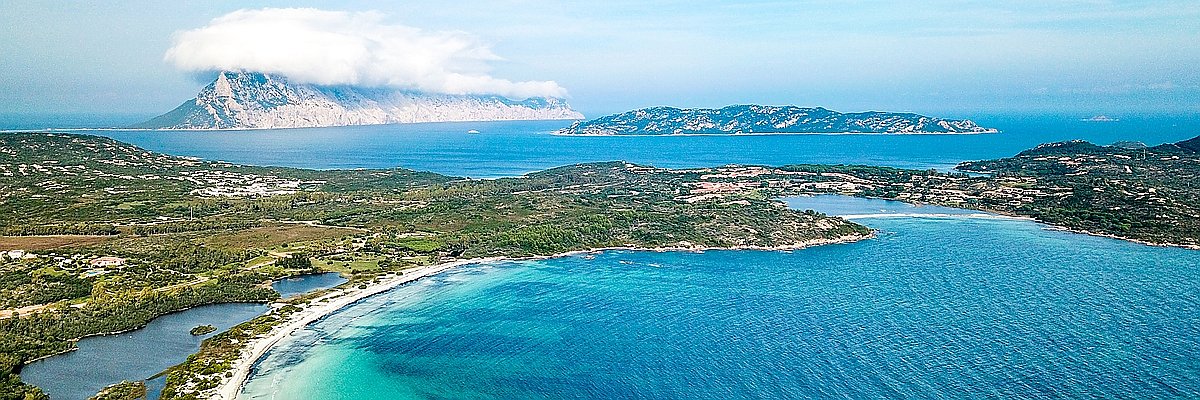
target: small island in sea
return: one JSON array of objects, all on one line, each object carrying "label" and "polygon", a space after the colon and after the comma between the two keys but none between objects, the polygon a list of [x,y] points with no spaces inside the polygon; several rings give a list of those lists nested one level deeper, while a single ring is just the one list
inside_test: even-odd
[{"label": "small island in sea", "polygon": [[575,123],[555,133],[563,135],[717,135],[740,134],[831,134],[846,133],[873,134],[973,134],[998,133],[996,129],[982,127],[970,120],[945,119],[909,113],[875,112],[842,113],[819,107],[814,108],[790,106],[732,105],[718,109],[661,107],[644,108]]}]

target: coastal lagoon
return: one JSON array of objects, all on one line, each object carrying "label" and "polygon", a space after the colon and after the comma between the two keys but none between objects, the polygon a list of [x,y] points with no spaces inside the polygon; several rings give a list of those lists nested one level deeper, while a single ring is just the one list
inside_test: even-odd
[{"label": "coastal lagoon", "polygon": [[[144,380],[184,361],[189,355],[198,351],[202,340],[265,313],[269,308],[267,304],[247,303],[231,303],[200,306],[155,318],[142,328],[123,333],[82,338],[77,344],[78,349],[64,354],[51,357],[23,366],[20,377],[25,381],[40,387],[54,400],[84,400],[94,395],[102,388],[125,380],[130,381]],[[346,281],[336,273],[325,273],[289,278],[274,282],[273,287],[286,297],[335,286]],[[147,382],[150,399],[156,399],[163,386],[163,378],[158,378]],[[192,335],[189,330],[200,325],[213,325],[217,331],[202,335]]]},{"label": "coastal lagoon", "polygon": [[346,278],[342,277],[340,273],[332,272],[324,273],[304,275],[280,279],[276,281],[272,284],[272,288],[281,294],[281,298],[288,298],[307,293],[317,290],[334,287],[348,281]]},{"label": "coastal lagoon", "polygon": [[126,380],[130,381],[143,380],[185,360],[187,356],[199,350],[201,341],[215,334],[193,335],[189,332],[194,326],[212,324],[219,332],[263,314],[270,308],[265,304],[243,303],[232,303],[201,306],[158,317],[142,328],[118,334],[88,337],[79,340],[77,350],[28,364],[22,368],[21,379],[40,387],[54,400],[86,400],[106,386]]},{"label": "coastal lagoon", "polygon": [[661,167],[710,167],[733,163],[742,164],[778,165],[802,163],[879,165],[905,168],[949,170],[962,161],[1007,157],[1043,143],[1077,139],[1103,144],[1134,139],[1152,145],[1183,140],[1196,136],[1200,115],[1131,116],[1110,122],[1080,121],[1080,116],[968,116],[983,125],[1000,129],[1003,133],[968,135],[787,135],[587,137],[551,135],[554,130],[570,125],[569,121],[474,122],[233,131],[162,131],[80,130],[72,132],[102,135],[163,153],[254,165],[285,166],[322,169],[341,168],[406,168],[452,175],[484,178],[516,175],[582,162],[622,160]]},{"label": "coastal lagoon", "polygon": [[892,207],[916,216],[859,219],[880,232],[875,239],[787,252],[743,251],[673,252],[614,251],[545,260],[489,263],[459,268],[361,301],[297,332],[261,359],[243,393],[249,399],[614,398],[709,398],[713,399],[808,398],[1196,398],[1200,390],[1200,251],[1157,247],[1048,229],[1032,221],[908,210],[902,205],[823,196],[791,200],[796,207],[845,201],[835,214],[867,214]]}]

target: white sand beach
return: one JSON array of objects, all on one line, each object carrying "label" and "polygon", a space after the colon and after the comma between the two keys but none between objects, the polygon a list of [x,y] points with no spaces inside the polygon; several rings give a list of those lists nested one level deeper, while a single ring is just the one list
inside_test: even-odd
[{"label": "white sand beach", "polygon": [[330,314],[368,297],[385,292],[398,286],[463,265],[507,260],[542,259],[561,257],[612,250],[651,251],[663,252],[668,251],[745,250],[777,251],[794,250],[814,246],[852,242],[869,238],[874,235],[849,235],[843,237],[823,239],[814,239],[799,243],[772,247],[750,246],[717,247],[695,246],[685,242],[675,246],[652,248],[624,247],[609,247],[567,252],[548,256],[517,258],[492,257],[460,260],[422,267],[406,271],[401,275],[386,279],[362,289],[356,287],[335,291],[311,301],[307,307],[291,316],[290,320],[274,329],[269,335],[255,339],[243,351],[241,358],[234,362],[232,376],[225,379],[218,385],[214,399],[233,400],[237,398],[255,363],[275,345],[296,331]]},{"label": "white sand beach", "polygon": [[232,376],[223,380],[218,387],[215,398],[229,400],[237,398],[245,381],[249,377],[253,364],[276,344],[297,330],[320,319],[325,316],[363,299],[389,290],[401,285],[463,265],[500,260],[500,258],[477,258],[450,262],[421,267],[406,271],[402,274],[371,285],[364,289],[352,288],[337,290],[319,298],[312,300],[306,308],[293,314],[288,322],[278,326],[268,335],[256,339],[244,349],[241,357],[234,363]]}]

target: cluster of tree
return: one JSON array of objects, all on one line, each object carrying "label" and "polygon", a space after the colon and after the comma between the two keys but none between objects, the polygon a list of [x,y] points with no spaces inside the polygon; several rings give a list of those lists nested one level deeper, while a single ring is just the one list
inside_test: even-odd
[{"label": "cluster of tree", "polygon": [[10,262],[0,269],[0,308],[17,308],[32,305],[49,303],[86,296],[91,291],[91,282],[81,278],[74,274],[55,269],[42,263]]},{"label": "cluster of tree", "polygon": [[77,222],[75,223],[65,223],[41,225],[16,225],[4,227],[0,232],[0,236],[24,236],[47,235],[115,235],[119,233],[118,229],[114,225],[106,223],[86,222]]},{"label": "cluster of tree", "polygon": [[256,274],[241,274],[174,291],[159,292],[151,289],[113,293],[105,292],[102,285],[88,303],[81,307],[64,307],[51,311],[0,320],[0,355],[6,355],[22,362],[69,350],[73,345],[71,340],[85,336],[133,329],[144,325],[157,316],[200,305],[229,302],[260,302],[278,298],[278,292],[257,285],[263,280],[263,276]]},{"label": "cluster of tree", "polygon": [[208,334],[216,331],[216,329],[213,325],[209,325],[199,325],[193,328],[188,332],[194,336],[200,336]]},{"label": "cluster of tree", "polygon": [[202,272],[212,270],[228,264],[243,262],[264,254],[261,250],[215,248],[181,241],[177,243],[169,243],[149,249],[122,249],[126,251],[138,251],[137,257],[160,268],[172,270],[187,274]]},{"label": "cluster of tree", "polygon": [[[29,385],[21,381],[18,373],[21,367],[24,363],[24,360],[13,354],[0,352],[0,400],[49,400],[49,396],[35,386]],[[5,339],[2,335],[0,340]]]},{"label": "cluster of tree", "polygon": [[306,253],[296,253],[283,257],[275,261],[275,265],[286,270],[313,270],[311,259]]},{"label": "cluster of tree", "polygon": [[132,227],[131,233],[142,236],[157,234],[177,233],[201,231],[216,230],[223,230],[246,229],[258,226],[259,222],[254,220],[220,221],[198,220],[191,220],[187,221],[165,222],[142,225],[136,225]]},{"label": "cluster of tree", "polygon": [[122,381],[122,382],[106,387],[97,394],[88,400],[139,400],[147,398],[147,388],[144,382],[140,381]]}]

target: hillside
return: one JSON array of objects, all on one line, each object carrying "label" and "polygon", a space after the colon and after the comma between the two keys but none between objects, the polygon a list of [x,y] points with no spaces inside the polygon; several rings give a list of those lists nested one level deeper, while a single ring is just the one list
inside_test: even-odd
[{"label": "hillside", "polygon": [[842,113],[822,108],[806,108],[790,106],[734,105],[718,109],[683,109],[671,107],[658,107],[635,110],[576,123],[557,132],[566,135],[661,135],[684,134],[744,134],[767,133],[852,133],[907,134],[929,133],[960,134],[993,133],[997,130],[981,127],[969,120],[949,120],[908,113],[870,112]]},{"label": "hillside", "polygon": [[560,98],[533,98],[517,101],[498,96],[430,94],[383,88],[365,88],[349,86],[324,86],[294,83],[283,77],[251,72],[222,72],[193,99],[186,101],[174,110],[132,127],[154,129],[225,129],[286,128],[433,122],[468,121],[579,119],[583,117]]}]

